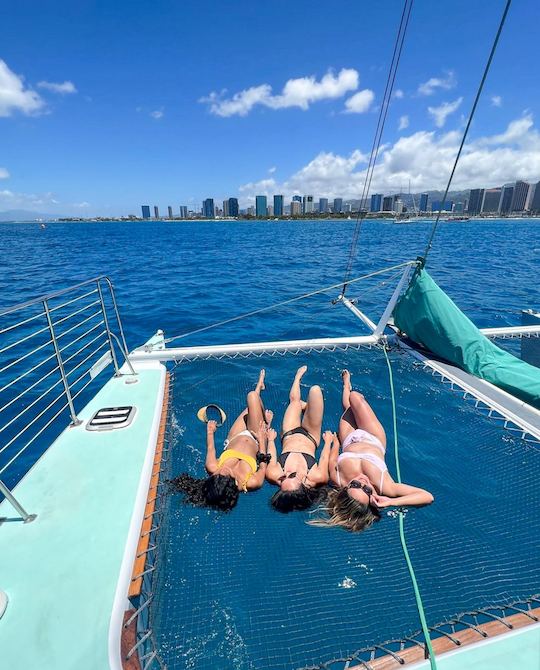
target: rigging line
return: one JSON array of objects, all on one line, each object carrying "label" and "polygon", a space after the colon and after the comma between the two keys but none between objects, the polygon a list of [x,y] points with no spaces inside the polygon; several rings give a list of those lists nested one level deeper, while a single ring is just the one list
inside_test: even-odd
[{"label": "rigging line", "polygon": [[[398,515],[400,540],[412,584],[421,625],[425,640],[428,656],[430,662],[431,670],[437,670],[437,665],[422,600],[415,573],[409,553],[406,541],[404,529],[404,515],[402,511],[398,511]],[[388,370],[389,382],[391,397],[394,440],[394,449],[396,468],[396,480],[401,484],[401,476],[399,454],[399,447],[397,427],[397,414],[393,374],[390,360],[387,352],[387,348],[384,343],[382,347]]]},{"label": "rigging line", "polygon": [[348,279],[352,270],[362,223],[368,213],[362,209],[362,205],[366,206],[366,200],[369,192],[386,120],[392,92],[401,56],[405,36],[412,8],[413,0],[405,0],[390,66],[380,112],[374,137],[360,202],[360,206],[351,243],[348,261],[344,278],[342,294],[345,294],[348,283]]},{"label": "rigging line", "polygon": [[[441,204],[441,207],[446,200],[462,151],[469,129],[471,124],[493,59],[498,45],[499,40],[512,0],[507,0],[491,50],[480,84],[477,91],[476,95],[463,135],[446,188]],[[441,212],[440,208],[432,228],[431,232],[422,260],[424,266],[428,255],[432,247],[433,240],[440,220]]]},{"label": "rigging line", "polygon": [[[284,306],[296,301],[310,297],[332,290],[342,287],[342,282],[326,287],[280,302],[258,309],[218,322],[178,335],[163,340],[166,344],[179,339],[202,332],[206,331],[213,328],[224,325],[279,307]],[[403,263],[385,268],[353,279],[347,283],[351,284],[410,265],[415,265],[418,261],[408,261]]]}]

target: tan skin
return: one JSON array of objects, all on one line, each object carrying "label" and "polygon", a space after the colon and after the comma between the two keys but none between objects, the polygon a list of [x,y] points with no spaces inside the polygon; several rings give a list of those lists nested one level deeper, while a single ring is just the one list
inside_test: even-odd
[{"label": "tan skin", "polygon": [[[261,370],[256,388],[247,394],[247,408],[237,417],[230,430],[227,437],[230,441],[229,448],[256,458],[257,452],[266,453],[267,447],[267,433],[274,415],[269,409],[263,414],[263,407],[261,402],[260,393],[264,388],[265,371]],[[205,465],[207,472],[211,475],[219,474],[233,477],[240,491],[244,490],[242,484],[248,479],[246,487],[248,491],[261,488],[264,481],[266,470],[266,463],[261,463],[258,470],[250,478],[251,469],[247,462],[234,458],[228,459],[219,467],[215,447],[214,436],[217,426],[216,421],[208,421],[207,426],[207,452]],[[258,438],[259,446],[248,436],[236,436],[247,428]]]},{"label": "tan skin", "polygon": [[[312,441],[304,435],[296,434],[286,437],[282,445],[282,453],[290,453],[285,462],[284,467],[278,462],[275,441],[277,435],[275,429],[269,429],[268,434],[268,452],[271,458],[266,470],[266,477],[269,482],[280,487],[284,491],[290,491],[298,489],[303,483],[308,489],[328,483],[328,467],[333,434],[328,431],[324,434],[324,445],[318,462],[309,471],[305,459],[300,452],[306,453],[315,457],[316,448]],[[324,408],[324,402],[320,386],[311,386],[307,402],[302,401],[300,383],[303,376],[307,370],[307,366],[303,366],[297,371],[291,387],[289,397],[289,403],[283,419],[282,429],[283,433],[301,426],[307,430],[319,445],[321,438],[322,423]]]},{"label": "tan skin", "polygon": [[[344,459],[340,463],[341,486],[349,486],[353,481],[372,488],[373,492],[370,497],[362,488],[348,488],[348,495],[363,504],[372,504],[379,508],[408,505],[413,506],[425,505],[433,502],[433,495],[428,491],[418,487],[395,482],[388,472],[383,475],[382,490],[379,489],[381,473],[375,465],[367,461],[354,459]],[[329,472],[331,481],[337,485],[337,461],[340,450],[340,446],[349,434],[359,427],[377,437],[386,449],[386,435],[383,427],[363,395],[352,390],[349,371],[344,370],[342,374],[343,380],[342,402],[344,411],[339,425],[338,436],[334,436],[329,462]],[[362,453],[369,453],[382,458],[381,450],[366,441],[350,444],[347,450]]]}]

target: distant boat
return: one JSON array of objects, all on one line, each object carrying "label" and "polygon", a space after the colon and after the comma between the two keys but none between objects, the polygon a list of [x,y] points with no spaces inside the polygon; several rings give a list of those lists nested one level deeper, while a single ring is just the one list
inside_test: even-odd
[{"label": "distant boat", "polygon": [[40,229],[45,229],[46,227],[47,226],[43,223],[40,224]]}]

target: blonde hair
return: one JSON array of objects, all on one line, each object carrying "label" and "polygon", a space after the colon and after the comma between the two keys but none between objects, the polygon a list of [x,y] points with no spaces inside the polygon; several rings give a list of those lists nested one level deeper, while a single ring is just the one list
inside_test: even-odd
[{"label": "blonde hair", "polygon": [[346,488],[334,489],[329,491],[324,505],[318,508],[318,510],[327,514],[327,517],[321,517],[312,519],[307,524],[322,527],[340,527],[352,532],[359,532],[372,526],[373,523],[380,520],[380,512],[375,506],[361,503],[349,496]]}]

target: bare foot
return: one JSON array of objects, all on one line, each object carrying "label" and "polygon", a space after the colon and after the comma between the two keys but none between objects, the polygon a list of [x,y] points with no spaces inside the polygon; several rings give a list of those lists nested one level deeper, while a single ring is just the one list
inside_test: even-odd
[{"label": "bare foot", "polygon": [[265,390],[265,382],[264,384],[265,377],[265,373],[266,375],[265,369],[261,369],[258,381],[256,387],[255,391]]},{"label": "bare foot", "polygon": [[350,372],[346,369],[345,368],[342,372],[342,378],[344,387],[348,385],[348,389],[352,390],[351,377]]},{"label": "bare foot", "polygon": [[302,412],[304,412],[307,406],[307,402],[305,401],[301,401],[301,406]]},{"label": "bare foot", "polygon": [[274,414],[272,410],[267,410],[269,409],[265,410],[265,418],[268,429],[269,428],[273,419]]},{"label": "bare foot", "polygon": [[303,365],[305,366],[302,366],[298,369],[296,374],[295,377],[298,380],[300,380],[307,371],[308,368],[307,365]]}]

